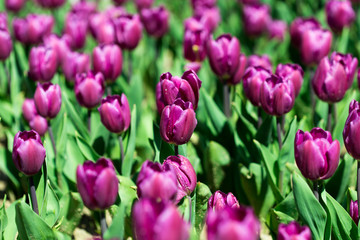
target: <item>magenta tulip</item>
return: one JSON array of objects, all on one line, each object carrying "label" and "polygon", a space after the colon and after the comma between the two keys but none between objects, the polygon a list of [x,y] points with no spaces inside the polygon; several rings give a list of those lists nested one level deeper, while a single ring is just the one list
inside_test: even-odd
[{"label": "magenta tulip", "polygon": [[187,19],[184,24],[185,25],[185,29],[183,47],[184,55],[185,59],[189,60],[190,61],[198,61],[200,62],[204,60],[206,56],[206,44],[209,37],[209,33],[207,28],[200,22],[200,19],[197,19],[193,17]]},{"label": "magenta tulip", "polygon": [[135,0],[135,4],[137,8],[139,11],[144,8],[151,8],[154,2],[154,0]]},{"label": "magenta tulip", "polygon": [[5,0],[5,6],[7,10],[11,11],[16,12],[20,11],[23,7],[25,3],[25,0]]},{"label": "magenta tulip", "polygon": [[344,27],[349,27],[354,21],[356,16],[353,8],[352,7],[351,2],[348,0],[343,1],[337,0],[329,0],[326,4],[325,9],[327,17],[327,21],[332,30],[336,32],[341,32]]},{"label": "magenta tulip", "polygon": [[94,71],[97,72],[102,72],[106,80],[109,81],[114,82],[121,73],[122,69],[122,54],[121,50],[118,46],[114,44],[109,44],[111,45],[101,45],[94,48],[93,53],[93,61]]},{"label": "magenta tulip", "polygon": [[159,7],[150,8],[146,9],[142,9],[140,13],[140,17],[146,31],[149,35],[154,37],[159,38],[166,34],[168,32],[169,26],[169,19],[170,15],[168,11],[163,5]]},{"label": "magenta tulip", "polygon": [[349,213],[351,217],[356,224],[357,226],[359,221],[358,206],[358,201],[353,201],[351,200],[349,209]]},{"label": "magenta tulip", "polygon": [[86,72],[89,71],[90,67],[90,56],[84,53],[73,52],[69,51],[62,65],[62,68],[65,76],[68,81],[74,82],[77,74],[81,74]]},{"label": "magenta tulip", "polygon": [[56,72],[58,65],[57,53],[56,52],[53,48],[44,46],[39,46],[37,47],[33,47],[30,52],[29,59],[29,78],[33,80],[34,81],[46,82],[51,81]]},{"label": "magenta tulip", "polygon": [[269,34],[270,38],[272,38],[276,39],[280,41],[283,41],[287,30],[287,26],[286,22],[279,20],[272,20],[267,26],[267,30]]},{"label": "magenta tulip", "polygon": [[349,154],[356,159],[360,159],[360,148],[358,148],[360,145],[360,134],[359,130],[360,124],[360,104],[356,100],[352,100],[349,107],[349,114],[344,127],[343,134],[344,144]]},{"label": "magenta tulip", "polygon": [[329,30],[321,29],[309,29],[304,32],[302,36],[301,50],[301,54],[303,62],[307,65],[315,64],[320,62],[320,61],[323,57],[327,56],[330,50],[332,42],[332,35],[330,31]]},{"label": "magenta tulip", "polygon": [[37,115],[38,115],[35,104],[34,99],[25,99],[22,106],[22,112],[25,119],[25,120],[29,122],[30,121]]},{"label": "magenta tulip", "polygon": [[141,24],[139,15],[122,14],[112,20],[114,25],[115,31],[115,40],[118,45],[123,49],[132,50],[137,47],[138,44],[142,37],[142,24]]},{"label": "magenta tulip", "polygon": [[260,96],[260,92],[262,85],[266,79],[271,77],[271,73],[266,69],[262,67],[248,67],[243,78],[243,88],[246,96],[254,106],[261,106]]},{"label": "magenta tulip", "polygon": [[38,112],[42,117],[47,118],[55,118],[58,113],[59,113],[61,106],[62,99],[61,94],[61,90],[59,85],[50,83],[44,83],[42,84],[38,83],[34,96],[35,105]]},{"label": "magenta tulip", "polygon": [[29,125],[31,129],[35,130],[40,136],[44,136],[48,129],[48,124],[47,119],[39,115],[36,115],[29,121]]},{"label": "magenta tulip", "polygon": [[263,33],[267,30],[267,27],[271,20],[270,12],[270,8],[268,5],[262,4],[247,4],[243,6],[243,25],[247,34],[255,36],[261,35]]},{"label": "magenta tulip", "polygon": [[236,198],[231,192],[227,194],[219,190],[218,190],[209,198],[208,203],[208,210],[211,211],[218,211],[222,210],[227,207],[234,208],[240,208],[240,206],[238,201]]},{"label": "magenta tulip", "polygon": [[80,105],[90,109],[96,106],[101,102],[105,89],[105,82],[103,74],[99,72],[99,73],[95,74],[90,71],[86,73],[79,74],[76,76],[75,87],[74,86],[75,94],[76,98]]},{"label": "magenta tulip", "polygon": [[50,8],[52,9],[57,8],[61,6],[65,3],[65,0],[36,0],[36,2],[40,5],[45,8]]},{"label": "magenta tulip", "polygon": [[331,59],[338,62],[342,61],[344,63],[345,67],[345,71],[347,75],[347,88],[350,88],[353,83],[353,81],[357,66],[358,66],[358,59],[350,54],[342,54],[337,52],[333,52],[331,55]]},{"label": "magenta tulip", "polygon": [[65,34],[60,37],[55,34],[51,34],[51,35],[45,37],[44,40],[44,45],[53,49],[54,49],[57,55],[59,65],[61,66],[66,60],[67,55],[70,50],[71,42],[71,37],[66,34]]},{"label": "magenta tulip", "polygon": [[321,27],[320,23],[314,18],[310,17],[312,18],[296,18],[291,24],[290,29],[291,41],[294,46],[298,48],[300,48],[302,43],[303,35],[306,30],[313,29],[320,29]]},{"label": "magenta tulip", "polygon": [[306,226],[301,226],[295,221],[294,221],[290,223],[286,225],[286,224],[281,223],[278,228],[278,235],[277,239],[280,240],[312,240],[310,228]]},{"label": "magenta tulip", "polygon": [[65,22],[64,32],[70,36],[71,40],[71,48],[74,49],[80,49],[84,47],[86,40],[87,31],[88,27],[88,22],[87,17],[85,14],[81,13],[70,12],[66,17]]},{"label": "magenta tulip", "polygon": [[12,43],[11,36],[7,29],[5,28],[1,28],[1,25],[0,27],[0,61],[2,61],[8,58],[9,57],[12,50]]},{"label": "magenta tulip", "polygon": [[299,94],[303,83],[303,78],[304,72],[300,65],[296,64],[279,64],[276,69],[276,74],[285,79],[287,79],[293,83],[295,92],[295,96],[296,98]]},{"label": "magenta tulip", "polygon": [[247,67],[255,67],[259,66],[265,68],[263,69],[267,69],[271,74],[273,68],[272,63],[270,59],[267,55],[250,55],[248,58],[247,63]]}]

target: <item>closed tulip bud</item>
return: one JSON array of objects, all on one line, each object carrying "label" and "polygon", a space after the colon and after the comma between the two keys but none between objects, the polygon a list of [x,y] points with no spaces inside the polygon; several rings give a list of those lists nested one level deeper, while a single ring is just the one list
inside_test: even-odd
[{"label": "closed tulip bud", "polygon": [[185,30],[183,46],[184,55],[185,59],[189,60],[190,61],[196,61],[200,62],[204,60],[206,56],[206,44],[209,37],[209,33],[207,29],[205,27],[200,21],[200,19],[197,19],[193,17],[188,19],[185,22]]},{"label": "closed tulip bud", "polygon": [[208,210],[211,211],[219,211],[227,207],[234,208],[239,208],[240,206],[237,199],[236,198],[231,192],[227,194],[226,194],[223,192],[218,190],[209,198],[208,203]]},{"label": "closed tulip bud", "polygon": [[295,94],[294,85],[290,81],[279,76],[273,74],[273,75],[265,80],[262,85],[260,91],[260,99],[261,105],[265,112],[271,115],[280,116],[287,113],[291,110],[294,105],[295,101]]},{"label": "closed tulip bud", "polygon": [[54,23],[54,20],[52,16],[42,15],[29,14],[25,19],[15,18],[13,21],[13,26],[15,37],[16,39],[24,44],[36,44],[41,43],[44,37],[51,34]]},{"label": "closed tulip bud", "polygon": [[91,161],[86,161],[83,165],[79,165],[76,172],[77,186],[78,190],[83,201],[85,205],[89,208],[93,210],[97,210],[99,209],[103,210],[108,208],[115,203],[116,199],[118,195],[118,186],[119,182],[117,178],[114,166],[110,159],[101,158],[95,163]]},{"label": "closed tulip bud", "polygon": [[259,239],[260,228],[260,224],[254,213],[252,209],[241,206],[240,208],[234,208],[226,207],[218,211],[208,211],[206,218],[207,230],[207,234],[208,240],[220,240],[224,239],[233,240],[242,239],[251,240],[255,240]]},{"label": "closed tulip bud", "polygon": [[187,63],[184,67],[185,71],[192,70],[196,73],[198,73],[201,68],[202,64],[199,62],[191,62]]},{"label": "closed tulip bud", "polygon": [[333,52],[331,56],[331,59],[338,62],[343,61],[343,62],[345,66],[345,71],[347,75],[348,80],[347,83],[347,88],[350,88],[353,82],[354,77],[358,63],[358,61],[356,57],[354,57],[350,54],[342,54],[337,52]]},{"label": "closed tulip bud", "polygon": [[92,72],[90,71],[86,73],[79,74],[76,76],[75,87],[74,86],[75,94],[76,98],[80,105],[90,109],[96,106],[101,102],[105,89],[105,81],[102,73],[98,72],[96,75]]},{"label": "closed tulip bud", "polygon": [[113,0],[113,3],[117,6],[123,5],[127,0]]},{"label": "closed tulip bud", "polygon": [[157,201],[159,200],[166,201],[175,199],[178,190],[177,183],[176,174],[172,165],[165,165],[163,166],[159,163],[155,163],[148,160],[143,163],[143,164],[137,179],[137,190],[139,198],[149,198],[153,199]]},{"label": "closed tulip bud", "polygon": [[360,126],[360,108],[359,104],[356,100],[352,100],[349,107],[349,115],[345,123],[344,129],[343,132],[343,137],[345,146],[349,154],[356,159],[360,160],[360,148],[357,147],[360,146],[359,139],[360,141],[360,135],[358,134],[358,130]]},{"label": "closed tulip bud", "polygon": [[122,69],[122,54],[121,50],[117,45],[113,44],[108,44],[110,45],[101,45],[94,48],[93,53],[93,63],[94,71],[97,72],[102,72],[106,80],[113,82],[114,82],[121,73]]},{"label": "closed tulip bud", "polygon": [[332,103],[341,101],[344,96],[346,92],[348,85],[348,79],[345,68],[344,62],[342,61],[329,60],[328,57],[324,57],[319,64],[312,80],[312,86],[316,94],[321,100]]},{"label": "closed tulip bud", "polygon": [[50,8],[52,9],[57,8],[61,6],[65,3],[65,0],[36,0],[38,4],[45,8]]},{"label": "closed tulip bud", "polygon": [[35,103],[33,99],[25,99],[22,106],[22,112],[25,119],[25,120],[29,122],[30,121],[37,115],[38,115],[38,113],[36,109]]},{"label": "closed tulip bud", "polygon": [[54,118],[59,113],[61,106],[62,99],[61,96],[61,90],[59,85],[50,83],[44,83],[42,84],[38,83],[34,96],[35,105],[37,110],[39,114],[45,118]]},{"label": "closed tulip bud", "polygon": [[113,22],[115,30],[115,40],[118,45],[123,49],[131,50],[137,47],[137,46],[139,42],[142,37],[142,24],[141,24],[139,15],[122,14],[118,17],[113,19]]},{"label": "closed tulip bud", "polygon": [[156,90],[156,100],[158,111],[161,114],[165,106],[173,104],[175,100],[179,98],[186,102],[188,101],[192,103],[195,111],[198,105],[199,97],[199,90],[201,86],[201,81],[193,70],[189,70],[184,73],[182,77],[172,76],[170,72],[161,74],[160,81],[157,85]]},{"label": "closed tulip bud", "polygon": [[85,73],[85,72],[89,71],[90,67],[90,57],[88,54],[69,51],[62,65],[62,69],[67,80],[73,82],[74,82],[77,74]]},{"label": "closed tulip bud", "polygon": [[269,70],[267,71],[272,72],[272,67],[273,69],[272,63],[270,59],[267,55],[252,55],[248,57],[247,63],[247,67],[255,67],[259,66],[263,68]]},{"label": "closed tulip bud", "polygon": [[320,62],[320,61],[323,57],[327,56],[330,50],[332,42],[332,35],[330,31],[329,30],[321,29],[316,29],[312,30],[309,30],[305,31],[302,38],[301,49],[301,54],[303,62],[308,65]]},{"label": "closed tulip bud", "polygon": [[299,94],[303,83],[303,78],[304,72],[300,65],[296,64],[279,64],[276,69],[276,75],[289,80],[293,83],[295,92],[295,96],[296,98]]},{"label": "closed tulip bud", "polygon": [[287,30],[287,26],[286,22],[279,20],[274,20],[276,21],[272,21],[268,24],[267,28],[270,38],[274,38],[280,40],[278,41],[283,41]]},{"label": "closed tulip bud", "polygon": [[80,49],[84,47],[86,41],[86,37],[88,26],[87,16],[86,15],[82,13],[78,13],[70,12],[66,17],[64,31],[64,33],[69,35],[71,39],[71,48],[74,49]]},{"label": "closed tulip bud", "polygon": [[319,22],[314,18],[313,17],[309,18],[302,18],[298,17],[300,18],[296,18],[291,24],[290,28],[291,42],[295,47],[300,48],[301,46],[303,35],[306,30],[313,29],[317,29],[321,28],[321,26]]},{"label": "closed tulip bud", "polygon": [[17,12],[22,9],[23,5],[24,7],[25,0],[5,0],[5,5],[6,9],[10,11]]},{"label": "closed tulip bud", "polygon": [[303,132],[302,130],[298,130],[295,137],[295,157],[296,163],[303,176],[311,180],[322,180],[330,178],[335,172],[338,166],[340,155],[340,144],[338,140],[332,140],[331,133],[320,128],[314,128],[309,132]]},{"label": "closed tulip bud", "polygon": [[7,14],[4,12],[0,12],[0,29],[4,30],[5,31],[9,31],[8,27]]},{"label": "closed tulip bud", "polygon": [[9,57],[12,50],[12,42],[11,37],[9,32],[5,29],[0,28],[0,61],[2,61],[8,58]]},{"label": "closed tulip bud", "polygon": [[243,88],[246,96],[250,101],[253,105],[258,107],[261,106],[260,96],[260,92],[262,85],[266,79],[271,77],[271,73],[266,69],[262,67],[248,67],[243,78]]},{"label": "closed tulip bud", "polygon": [[140,17],[145,29],[148,34],[154,37],[159,38],[166,34],[169,28],[169,19],[170,15],[168,11],[163,5],[159,7],[150,8],[146,9],[142,9],[140,13]]},{"label": "closed tulip bud", "polygon": [[191,102],[185,102],[180,99],[176,99],[174,104],[166,106],[162,112],[161,116],[160,125],[160,134],[164,141],[172,144],[179,145],[187,143],[190,139],[197,124],[196,116]]},{"label": "closed tulip bud", "polygon": [[33,47],[30,52],[29,59],[29,78],[35,81],[47,82],[51,80],[55,74],[58,66],[58,61],[56,51],[50,47],[43,46],[39,46],[37,47]]},{"label": "closed tulip bud", "polygon": [[310,228],[306,226],[301,226],[295,221],[294,221],[290,223],[286,225],[286,224],[281,223],[278,228],[278,235],[277,239],[280,240],[291,240],[295,239],[302,240],[312,240]]},{"label": "closed tulip bud", "polygon": [[354,22],[355,18],[355,13],[349,0],[342,1],[338,0],[330,0],[326,3],[325,10],[327,18],[327,21],[332,30],[336,32],[341,32],[344,27],[348,27],[349,26]]},{"label": "closed tulip bud", "polygon": [[175,206],[169,202],[157,202],[151,199],[141,199],[135,203],[132,211],[133,227],[135,239],[140,240],[187,240],[189,237],[189,233],[190,227],[189,223],[185,222],[183,218],[180,214]]},{"label": "closed tulip bud", "polygon": [[52,34],[44,38],[44,45],[53,49],[54,49],[57,55],[59,65],[61,65],[66,61],[66,57],[68,53],[70,50],[71,43],[71,39],[69,35],[65,34],[64,35],[60,37],[55,34]]},{"label": "closed tulip bud", "polygon": [[236,72],[238,68],[240,56],[240,44],[237,38],[232,36],[229,34],[224,34],[220,36],[215,40],[209,40],[207,47],[207,52],[212,70],[222,81],[226,82],[229,78],[233,77]]},{"label": "closed tulip bud", "polygon": [[243,10],[243,20],[244,26],[246,33],[251,35],[256,36],[260,35],[265,32],[270,21],[271,21],[270,10],[269,6],[264,4],[251,4],[249,5],[244,5]]},{"label": "closed tulip bud", "polygon": [[126,96],[122,93],[121,97],[118,95],[108,96],[102,100],[101,105],[98,109],[99,113],[100,113],[101,121],[107,129],[111,132],[120,134],[128,129],[130,125],[131,119],[131,114],[129,104]]},{"label": "closed tulip bud", "polygon": [[359,221],[358,206],[358,201],[355,201],[351,200],[349,210],[350,215],[353,220],[356,224],[357,226]]},{"label": "closed tulip bud", "polygon": [[106,22],[98,27],[96,34],[96,40],[97,40],[99,44],[110,44],[115,43],[115,30],[113,24],[110,22],[112,21],[106,21]]},{"label": "closed tulip bud", "polygon": [[35,115],[29,122],[29,125],[31,129],[35,130],[40,136],[44,136],[47,131],[48,127],[48,123],[46,119],[39,115]]},{"label": "closed tulip bud", "polygon": [[241,53],[240,56],[238,68],[236,72],[233,77],[230,78],[226,83],[229,85],[235,85],[241,82],[242,79],[244,75],[246,66],[247,64],[247,59],[245,55]]},{"label": "closed tulip bud", "polygon": [[135,4],[138,10],[140,10],[144,8],[151,8],[152,4],[153,6],[154,0],[135,0]]},{"label": "closed tulip bud", "polygon": [[194,190],[196,186],[197,180],[196,172],[195,171],[192,165],[189,160],[185,157],[180,155],[177,156],[170,156],[166,158],[163,164],[165,169],[166,167],[167,169],[167,165],[171,165],[176,173],[178,189],[176,196],[176,200],[175,203],[178,203],[183,197],[191,194]]},{"label": "closed tulip bud", "polygon": [[30,130],[32,131],[27,131],[19,132],[15,135],[14,139],[12,157],[13,161],[15,165],[18,170],[26,175],[30,176],[35,174],[40,171],[46,155],[46,152],[41,140],[40,136],[36,131]]},{"label": "closed tulip bud", "polygon": [[97,3],[95,2],[93,2],[81,0],[82,1],[78,1],[77,3],[72,6],[71,11],[73,13],[79,13],[85,15],[85,17],[89,17],[92,14],[96,12],[97,7]]},{"label": "closed tulip bud", "polygon": [[208,31],[210,33],[211,33],[216,29],[219,24],[221,20],[221,17],[219,8],[215,7],[211,7],[213,8],[208,8],[200,9],[199,12],[196,12],[194,13],[195,17],[200,18],[201,23],[203,24]]},{"label": "closed tulip bud", "polygon": [[216,5],[216,0],[191,0],[191,4],[194,11],[195,10],[199,8],[208,8],[215,7]]}]

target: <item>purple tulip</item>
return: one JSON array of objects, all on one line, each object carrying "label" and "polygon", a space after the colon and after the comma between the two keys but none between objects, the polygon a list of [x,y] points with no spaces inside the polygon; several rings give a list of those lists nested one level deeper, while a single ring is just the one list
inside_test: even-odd
[{"label": "purple tulip", "polygon": [[234,208],[240,208],[239,202],[238,201],[234,195],[230,192],[227,194],[219,190],[218,190],[209,198],[208,203],[208,211],[212,211],[210,210],[216,211],[220,211],[227,207]]},{"label": "purple tulip", "polygon": [[143,164],[137,179],[137,190],[139,198],[149,198],[153,199],[157,201],[161,200],[163,201],[174,200],[176,197],[178,189],[177,182],[176,173],[172,165],[167,164],[162,166],[160,163],[155,163],[148,160],[143,163]]},{"label": "purple tulip", "polygon": [[122,54],[121,50],[118,46],[114,44],[109,44],[111,45],[101,45],[94,48],[93,53],[93,61],[94,71],[97,72],[102,72],[106,80],[109,81],[114,82],[121,73],[122,69]]},{"label": "purple tulip", "polygon": [[175,100],[179,98],[185,102],[190,101],[195,110],[197,109],[199,98],[199,90],[201,86],[201,81],[193,70],[189,70],[183,73],[181,78],[176,76],[172,76],[170,72],[161,74],[160,81],[157,85],[156,90],[156,101],[158,112],[161,114],[165,106],[173,104]]},{"label": "purple tulip", "polygon": [[40,136],[44,136],[48,129],[48,124],[47,120],[43,117],[39,115],[35,115],[29,122],[29,125],[31,129],[35,130]]},{"label": "purple tulip", "polygon": [[113,3],[117,6],[123,5],[127,0],[113,0]]},{"label": "purple tulip", "polygon": [[331,56],[331,59],[338,62],[343,61],[343,62],[345,66],[345,71],[347,75],[348,80],[347,81],[347,88],[350,88],[353,83],[353,81],[358,62],[357,58],[352,56],[351,54],[342,54],[337,52],[333,52]]},{"label": "purple tulip", "polygon": [[198,73],[201,68],[201,63],[199,62],[191,62],[187,63],[184,67],[185,71],[193,70],[196,73]]},{"label": "purple tulip", "polygon": [[163,164],[164,169],[165,168],[169,167],[166,165],[171,165],[176,173],[178,190],[177,191],[175,203],[178,203],[183,197],[191,194],[195,189],[197,182],[197,178],[196,173],[192,165],[189,160],[185,157],[180,155],[176,156],[170,156],[166,158]]},{"label": "purple tulip", "polygon": [[254,67],[258,66],[262,67],[270,72],[272,72],[272,67],[273,69],[272,63],[270,59],[267,55],[252,55],[248,57],[247,63],[247,67]]},{"label": "purple tulip", "polygon": [[271,73],[266,69],[262,67],[248,67],[243,78],[243,88],[246,96],[250,101],[253,105],[258,107],[261,106],[260,96],[260,92],[262,85],[266,79],[271,77]]},{"label": "purple tulip", "polygon": [[29,122],[30,121],[37,115],[38,115],[35,104],[34,99],[25,99],[22,106],[22,112],[25,119],[25,120]]},{"label": "purple tulip", "polygon": [[293,83],[295,92],[295,96],[296,98],[299,94],[303,83],[303,80],[304,72],[300,65],[296,64],[279,64],[276,69],[276,73],[275,74],[285,79],[287,79],[291,81]]},{"label": "purple tulip", "polygon": [[301,54],[303,62],[308,65],[320,62],[320,61],[323,57],[327,56],[330,50],[332,42],[332,35],[330,31],[329,30],[321,29],[309,29],[304,32],[302,37],[301,50]]},{"label": "purple tulip", "polygon": [[262,4],[248,4],[243,6],[243,25],[245,29],[245,32],[250,35],[256,36],[260,35],[266,31],[268,25],[271,20],[270,12],[270,8],[268,5]]},{"label": "purple tulip", "polygon": [[351,199],[349,210],[350,215],[353,220],[356,224],[357,226],[359,221],[358,206],[358,201],[352,201]]},{"label": "purple tulip", "polygon": [[294,85],[290,81],[279,76],[273,74],[268,78],[264,81],[260,89],[260,99],[261,105],[265,112],[271,115],[280,116],[287,113],[291,110],[294,105],[295,101],[295,92]]},{"label": "purple tulip", "polygon": [[6,28],[1,28],[1,25],[0,27],[0,61],[2,61],[8,58],[9,57],[12,50],[12,42],[10,34],[7,30]]},{"label": "purple tulip", "polygon": [[7,14],[4,12],[0,12],[0,29],[4,30],[5,31],[9,31],[8,27]]},{"label": "purple tulip", "polygon": [[68,81],[74,82],[77,74],[85,73],[85,72],[89,71],[90,67],[90,57],[88,54],[69,51],[62,65],[62,68],[65,76]]},{"label": "purple tulip", "polygon": [[195,62],[196,61],[200,62],[204,60],[206,56],[206,44],[209,37],[209,33],[207,29],[205,27],[200,21],[200,19],[197,19],[193,17],[187,19],[184,24],[185,25],[185,29],[183,46],[184,56],[187,60]]},{"label": "purple tulip", "polygon": [[48,47],[50,47],[54,49],[57,55],[59,65],[61,65],[66,61],[66,57],[69,51],[70,51],[71,39],[67,34],[64,34],[64,35],[60,37],[55,34],[51,34],[51,35],[45,37],[44,40],[44,45]]},{"label": "purple tulip", "polygon": [[108,96],[101,101],[101,105],[98,109],[99,113],[100,113],[101,121],[107,129],[111,132],[120,134],[128,129],[130,125],[131,119],[131,114],[129,104],[126,96],[122,93],[121,97],[118,95]]},{"label": "purple tulip", "polygon": [[118,17],[114,19],[113,18],[113,22],[115,30],[115,39],[117,44],[123,49],[132,50],[137,47],[137,46],[139,42],[142,37],[142,24],[141,24],[139,15],[122,14]]},{"label": "purple tulip", "polygon": [[71,45],[72,49],[80,49],[84,47],[86,41],[86,37],[88,26],[87,16],[86,15],[82,13],[78,13],[70,12],[66,17],[65,23],[64,32],[65,33],[69,35],[71,39]]},{"label": "purple tulip", "polygon": [[30,79],[34,81],[46,82],[51,81],[51,80],[55,74],[58,66],[58,61],[56,51],[50,47],[43,46],[39,46],[37,47],[33,47],[30,52],[29,59],[29,72],[28,74]]},{"label": "purple tulip", "polygon": [[14,163],[17,169],[24,174],[29,176],[34,175],[39,172],[45,159],[46,153],[45,149],[43,146],[40,135],[36,131],[30,130],[32,131],[27,131],[19,132],[15,135],[14,139],[12,157]]},{"label": "purple tulip", "polygon": [[53,8],[51,9],[57,8],[61,6],[65,3],[65,0],[36,0],[36,2],[40,5],[45,8]]},{"label": "purple tulip", "polygon": [[26,18],[20,19],[22,18],[14,18],[13,23],[14,34],[16,39],[24,44],[36,44],[41,43],[42,39],[47,35],[51,34],[54,23],[54,20],[52,16],[42,15],[29,14]]},{"label": "purple tulip", "polygon": [[200,11],[199,12],[195,12],[194,15],[195,18],[199,18],[200,21],[205,27],[208,31],[210,33],[211,33],[216,29],[219,24],[221,20],[221,17],[219,8],[215,7],[211,7],[213,8],[208,8],[200,9]]},{"label": "purple tulip", "polygon": [[112,21],[106,21],[105,23],[100,25],[96,32],[96,40],[97,40],[99,44],[110,44],[115,43],[115,30],[113,24],[110,22]]},{"label": "purple tulip", "polygon": [[190,139],[197,124],[196,115],[191,102],[185,102],[180,99],[176,99],[173,105],[167,105],[163,110],[161,115],[160,126],[160,134],[164,141],[172,144],[179,145],[187,143]]},{"label": "purple tulip", "polygon": [[139,11],[144,8],[151,8],[154,2],[154,0],[135,0],[135,4],[137,8]]},{"label": "purple tulip", "polygon": [[38,112],[42,117],[47,118],[55,118],[58,113],[59,113],[61,106],[62,99],[61,96],[61,90],[59,85],[50,83],[44,83],[42,84],[38,83],[34,96],[35,105]]},{"label": "purple tulip", "polygon": [[212,70],[222,81],[226,82],[229,78],[233,77],[236,72],[238,68],[240,56],[240,44],[237,38],[233,37],[229,34],[224,34],[220,36],[215,40],[208,40],[207,52]]},{"label": "purple tulip", "polygon": [[286,22],[279,20],[272,20],[267,26],[267,30],[269,34],[270,38],[274,38],[279,40],[282,41],[284,40],[284,37],[287,30],[287,26]]},{"label": "purple tulip", "polygon": [[257,4],[261,2],[258,0],[237,0],[241,3],[244,4]]},{"label": "purple tulip", "polygon": [[193,9],[195,10],[199,8],[201,9],[206,8],[211,8],[216,6],[216,0],[191,0],[191,4]]},{"label": "purple tulip", "polygon": [[244,75],[246,66],[247,64],[247,59],[245,55],[241,53],[240,55],[239,64],[236,72],[233,77],[230,78],[226,83],[230,85],[235,85],[241,82],[242,79]]},{"label": "purple tulip", "polygon": [[109,208],[110,206],[114,204],[118,195],[118,184],[119,184],[113,164],[110,159],[101,158],[95,163],[91,161],[87,161],[82,165],[78,165],[76,173],[77,183],[77,187],[81,197],[85,205],[89,208],[93,210],[101,209],[102,210]]},{"label": "purple tulip", "polygon": [[97,6],[96,2],[92,2],[84,0],[80,0],[82,1],[79,1],[75,4],[72,6],[71,11],[73,13],[79,13],[83,14],[87,17],[88,17],[92,14],[96,12]]},{"label": "purple tulip", "polygon": [[79,74],[76,76],[75,87],[74,86],[75,94],[76,98],[80,105],[90,109],[100,104],[103,95],[105,90],[105,82],[103,74],[99,72],[96,75],[92,72],[90,71],[86,73]]},{"label": "purple tulip", "polygon": [[306,226],[301,226],[295,221],[294,221],[290,223],[286,225],[286,224],[281,223],[278,228],[278,235],[277,239],[280,240],[296,240],[294,239],[303,240],[312,240],[310,228]]},{"label": "purple tulip", "polygon": [[225,239],[232,240],[241,239],[252,240],[256,240],[259,238],[260,228],[260,224],[254,213],[252,209],[240,206],[240,208],[236,208],[226,207],[218,211],[209,211],[206,218],[207,230],[207,234],[208,240],[220,240]]},{"label": "purple tulip", "polygon": [[295,157],[296,163],[301,172],[303,176],[311,180],[322,180],[330,178],[335,172],[338,166],[340,155],[340,144],[338,140],[332,140],[331,133],[320,128],[314,128],[309,132],[304,132],[300,130],[296,133],[294,145],[295,149]]},{"label": "purple tulip", "polygon": [[132,212],[133,226],[135,239],[140,240],[187,240],[189,237],[189,233],[190,227],[189,223],[185,222],[175,206],[169,202],[158,202],[154,200],[150,199],[141,199],[135,203]]},{"label": "purple tulip", "polygon": [[344,27],[349,27],[354,21],[356,16],[351,4],[352,3],[348,0],[343,1],[337,0],[329,0],[326,4],[325,9],[327,17],[327,21],[332,30],[336,32],[341,32]]},{"label": "purple tulip", "polygon": [[316,94],[321,100],[332,103],[340,101],[344,96],[348,87],[348,77],[346,73],[345,66],[343,61],[336,61],[333,59],[329,59],[328,57],[324,57],[318,66],[314,76],[312,80],[312,86]]},{"label": "purple tulip", "polygon": [[25,0],[5,0],[5,5],[6,9],[10,11],[17,12],[20,10],[21,10],[25,3]]},{"label": "purple tulip", "polygon": [[159,38],[166,34],[169,28],[169,19],[170,15],[168,11],[164,6],[159,6],[161,7],[157,7],[146,9],[142,9],[140,13],[140,17],[145,29],[148,34],[154,37]]},{"label": "purple tulip", "polygon": [[343,132],[343,137],[345,146],[349,154],[356,159],[360,159],[360,148],[357,147],[360,146],[359,139],[358,127],[360,126],[360,107],[359,102],[355,101],[357,100],[352,100],[349,107],[349,115],[345,123],[345,124]]},{"label": "purple tulip", "polygon": [[314,18],[313,17],[309,18],[299,18],[301,17],[297,18],[291,23],[290,29],[291,41],[294,46],[298,48],[302,47],[301,46],[303,35],[306,30],[313,29],[317,29],[321,28],[321,26],[319,22]]}]

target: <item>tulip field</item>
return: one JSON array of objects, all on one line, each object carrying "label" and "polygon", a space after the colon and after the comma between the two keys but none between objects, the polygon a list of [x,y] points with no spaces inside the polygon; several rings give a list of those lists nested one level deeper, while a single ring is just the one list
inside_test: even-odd
[{"label": "tulip field", "polygon": [[360,240],[359,214],[360,208],[360,72],[358,59],[360,55],[360,0],[111,0],[0,0],[0,240],[84,239],[185,240],[256,240],[261,239],[296,240]]}]

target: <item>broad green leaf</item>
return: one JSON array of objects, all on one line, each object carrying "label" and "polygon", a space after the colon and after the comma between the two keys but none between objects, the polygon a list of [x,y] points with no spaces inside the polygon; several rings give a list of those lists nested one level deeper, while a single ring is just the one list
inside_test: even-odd
[{"label": "broad green leaf", "polygon": [[41,218],[52,228],[58,219],[60,212],[60,207],[58,198],[55,193],[51,186],[49,180],[47,183],[47,188],[45,194],[42,208],[40,214]]},{"label": "broad green leaf", "polygon": [[136,123],[137,119],[136,110],[136,105],[134,105],[131,114],[130,137],[129,135],[127,147],[125,151],[125,156],[123,161],[121,171],[122,169],[122,175],[125,176],[129,177],[131,173],[131,171],[134,161],[135,142],[136,140]]},{"label": "broad green leaf", "polygon": [[3,199],[3,203],[1,207],[0,208],[0,240],[1,240],[5,239],[3,237],[3,233],[8,224],[8,220],[7,215],[5,210],[6,194]]},{"label": "broad green leaf", "polygon": [[17,225],[15,224],[16,212],[16,206],[17,202],[13,202],[6,210],[6,214],[8,219],[8,223],[12,223],[10,224],[8,224],[3,234],[4,240],[11,239],[16,239],[15,236],[16,236],[18,231],[17,229]]},{"label": "broad green leaf", "polygon": [[212,194],[210,190],[207,185],[203,184],[205,183],[198,182],[195,191],[196,195],[195,208],[192,214],[195,215],[195,222],[194,226],[196,230],[197,235],[199,236],[202,231],[203,228],[205,223],[205,218],[207,210],[207,204],[208,200]]},{"label": "broad green leaf", "polygon": [[100,158],[100,155],[97,154],[91,146],[84,138],[77,134],[76,135],[76,139],[77,145],[80,150],[86,159],[89,160],[95,161]]},{"label": "broad green leaf", "polygon": [[59,203],[60,205],[59,223],[60,227],[59,230],[67,234],[72,235],[74,230],[78,225],[81,219],[83,207],[83,203],[79,193],[67,192],[69,193],[64,194]]}]

